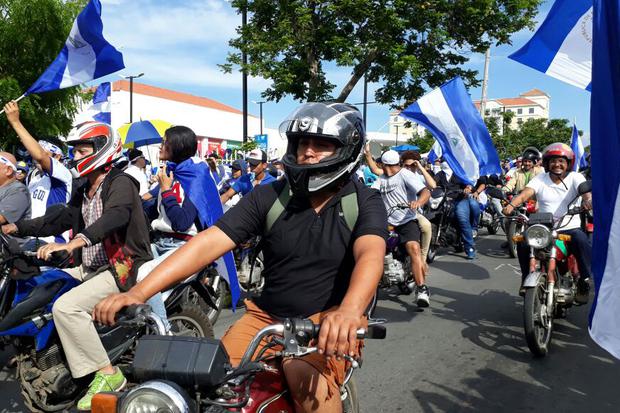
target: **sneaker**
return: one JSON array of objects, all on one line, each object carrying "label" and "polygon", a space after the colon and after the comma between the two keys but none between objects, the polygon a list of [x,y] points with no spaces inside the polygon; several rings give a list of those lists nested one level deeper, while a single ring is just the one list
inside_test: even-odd
[{"label": "sneaker", "polygon": [[80,399],[77,404],[77,409],[81,411],[90,411],[92,399],[96,393],[112,391],[119,391],[123,389],[127,383],[127,381],[120,369],[115,368],[115,373],[110,375],[97,372],[93,380],[90,384],[89,388],[85,396]]},{"label": "sneaker", "polygon": [[430,303],[429,299],[430,297],[430,293],[428,287],[425,285],[420,285],[422,286],[417,286],[416,291],[416,303],[418,307],[422,307],[423,308],[428,307]]},{"label": "sneaker", "polygon": [[582,305],[588,303],[589,299],[590,286],[589,283],[589,278],[580,278],[577,282],[577,291],[575,297],[575,302]]},{"label": "sneaker", "polygon": [[469,260],[473,260],[476,258],[476,254],[474,249],[472,248],[471,248],[466,251],[466,259]]}]

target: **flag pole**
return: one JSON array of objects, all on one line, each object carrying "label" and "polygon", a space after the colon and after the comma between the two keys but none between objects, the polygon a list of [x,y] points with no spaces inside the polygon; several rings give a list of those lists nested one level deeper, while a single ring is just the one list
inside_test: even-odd
[{"label": "flag pole", "polygon": [[[16,103],[23,99],[26,95],[25,93],[21,95],[21,96],[14,100]],[[0,115],[4,113],[5,112],[3,108],[1,111],[0,109]]]}]

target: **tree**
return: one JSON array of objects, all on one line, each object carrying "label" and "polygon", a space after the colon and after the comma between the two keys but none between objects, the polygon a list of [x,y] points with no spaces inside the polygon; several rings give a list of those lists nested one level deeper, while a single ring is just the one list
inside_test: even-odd
[{"label": "tree", "polygon": [[[287,95],[302,101],[310,101],[334,99],[344,102],[365,73],[369,81],[383,84],[374,95],[378,102],[399,107],[394,101],[412,102],[424,93],[425,89],[438,86],[460,74],[469,85],[477,85],[476,71],[464,68],[470,54],[483,52],[492,44],[508,44],[511,34],[526,27],[532,27],[533,19],[541,0],[339,0],[327,1],[305,0],[233,0],[231,4],[239,10],[248,10],[248,24],[237,30],[239,36],[229,42],[237,51],[230,53],[222,69],[229,72],[237,65],[252,75],[272,80],[271,86],[262,93],[264,98],[277,101]],[[336,85],[327,79],[324,66],[327,62],[352,69],[350,78],[340,91],[334,93]],[[243,64],[241,52],[247,53],[248,65]]]},{"label": "tree", "polygon": [[[5,102],[18,97],[27,90],[54,60],[64,45],[74,20],[88,0],[0,0],[0,101]],[[73,118],[77,112],[79,86],[37,95],[31,95],[20,101],[20,111],[23,122],[35,137],[55,137],[66,134],[71,130]],[[17,144],[18,140],[4,115],[0,115],[0,145],[9,150]]]},{"label": "tree", "polygon": [[496,148],[500,158],[515,157],[519,156],[526,147],[532,146],[542,151],[548,145],[555,142],[561,142],[569,144],[572,136],[572,127],[567,119],[551,119],[547,121],[546,119],[530,119],[522,124],[520,128],[515,130],[509,129],[505,130],[503,135],[492,136]]},{"label": "tree", "polygon": [[414,132],[412,137],[407,142],[407,143],[418,146],[420,153],[424,153],[429,152],[433,145],[435,141],[435,139],[431,133],[425,130],[424,136]]}]

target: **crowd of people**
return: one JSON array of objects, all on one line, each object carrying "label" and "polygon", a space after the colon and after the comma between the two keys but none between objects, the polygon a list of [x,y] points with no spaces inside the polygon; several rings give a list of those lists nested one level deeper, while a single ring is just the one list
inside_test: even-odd
[{"label": "crowd of people", "polygon": [[[246,312],[221,339],[233,363],[238,363],[254,333],[278,319],[301,316],[323,324],[317,344],[320,353],[298,360],[287,360],[283,366],[297,409],[307,411],[340,411],[339,388],[345,375],[344,355],[358,355],[361,347],[355,331],[366,324],[366,311],[383,273],[388,226],[393,226],[411,263],[411,277],[415,283],[414,300],[420,308],[430,306],[427,257],[433,229],[423,210],[436,189],[457,192],[454,220],[466,260],[476,259],[476,239],[481,211],[490,207],[499,217],[511,215],[516,207],[534,197],[541,212],[553,212],[555,220],[563,220],[567,203],[574,199],[584,176],[571,170],[576,158],[567,145],[554,144],[541,151],[527,147],[514,166],[499,176],[482,176],[475,182],[466,182],[455,174],[445,159],[424,160],[418,152],[388,150],[375,158],[368,149],[361,115],[353,106],[337,103],[306,103],[293,112],[281,126],[289,143],[284,157],[269,161],[264,150],[254,149],[243,158],[226,163],[214,153],[203,160],[196,157],[196,136],[190,128],[177,125],[166,130],[159,154],[160,167],[150,176],[149,159],[137,148],[123,155],[121,141],[109,124],[93,121],[78,125],[65,142],[72,147],[72,156],[67,158],[59,146],[35,139],[20,121],[17,103],[6,104],[5,113],[28,155],[18,161],[12,153],[0,152],[0,222],[4,234],[20,237],[37,237],[45,243],[36,250],[40,259],[47,259],[56,251],[66,251],[73,256],[73,267],[65,271],[82,283],[62,296],[54,305],[53,315],[72,375],[77,378],[96,373],[87,394],[78,403],[78,409],[88,410],[94,393],[119,390],[127,383],[121,371],[110,363],[93,323],[113,324],[115,314],[126,305],[147,302],[164,320],[166,315],[160,291],[194,274],[251,237],[260,236],[264,260],[265,287],[260,296],[245,301]],[[587,290],[590,271],[591,244],[575,220],[562,227],[573,239],[573,247],[581,272],[580,289]],[[506,205],[484,193],[489,185],[516,196]],[[353,194],[357,207],[351,227],[347,224],[345,202]],[[528,250],[518,250],[523,276],[527,275]],[[583,195],[582,206],[591,208],[591,197]],[[277,202],[283,203],[281,213],[272,213]]]}]

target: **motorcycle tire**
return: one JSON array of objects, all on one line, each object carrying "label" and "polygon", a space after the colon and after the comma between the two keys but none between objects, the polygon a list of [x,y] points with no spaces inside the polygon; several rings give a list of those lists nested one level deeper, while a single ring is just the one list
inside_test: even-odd
[{"label": "motorcycle tire", "polygon": [[517,243],[513,240],[513,236],[517,235],[523,232],[523,224],[518,223],[515,221],[511,221],[508,227],[507,239],[508,243],[508,251],[511,258],[517,258]]},{"label": "motorcycle tire", "polygon": [[[199,306],[207,315],[212,326],[214,326],[225,304],[228,293],[227,285],[224,279],[220,277],[217,287],[214,290],[215,296],[213,297],[216,307],[214,308],[207,304],[193,288],[188,288],[186,292],[185,302]],[[207,281],[209,285],[212,285],[217,274],[209,274]],[[213,269],[214,273],[217,270]]]},{"label": "motorcycle tire", "polygon": [[541,307],[546,301],[546,296],[545,292],[547,277],[543,276],[536,287],[526,289],[523,309],[524,313],[524,324],[525,336],[528,347],[534,356],[539,357],[543,357],[547,355],[549,349],[553,327],[553,318],[550,319],[546,328],[543,324],[543,320],[541,320]]},{"label": "motorcycle tire", "polygon": [[487,227],[488,234],[493,235],[497,234],[501,225],[498,219],[489,224]]},{"label": "motorcycle tire", "polygon": [[359,402],[357,385],[355,380],[352,376],[349,381],[344,387],[344,391],[341,391],[342,409],[342,413],[359,413]]},{"label": "motorcycle tire", "polygon": [[431,245],[429,248],[426,259],[426,262],[429,264],[433,263],[436,257],[437,251],[436,247]]},{"label": "motorcycle tire", "polygon": [[168,320],[171,326],[171,331],[173,335],[178,336],[195,337],[214,338],[213,328],[206,313],[197,305],[183,303],[178,310],[168,315]]}]

